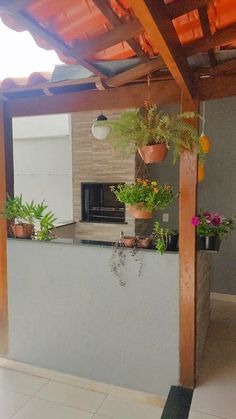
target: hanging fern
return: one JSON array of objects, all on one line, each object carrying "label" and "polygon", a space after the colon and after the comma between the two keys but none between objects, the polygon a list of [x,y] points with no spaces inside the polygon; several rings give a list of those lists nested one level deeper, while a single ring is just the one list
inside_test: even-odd
[{"label": "hanging fern", "polygon": [[200,116],[192,112],[188,112],[172,115],[165,114],[157,109],[155,105],[142,108],[135,111],[127,111],[121,114],[118,120],[107,122],[112,129],[108,138],[112,143],[113,147],[118,150],[124,155],[132,155],[137,149],[146,145],[151,145],[163,143],[169,148],[173,149],[173,162],[175,163],[181,151],[186,150],[196,151],[199,155],[202,162],[203,160],[203,155],[200,144],[199,137],[197,130],[186,121]]}]

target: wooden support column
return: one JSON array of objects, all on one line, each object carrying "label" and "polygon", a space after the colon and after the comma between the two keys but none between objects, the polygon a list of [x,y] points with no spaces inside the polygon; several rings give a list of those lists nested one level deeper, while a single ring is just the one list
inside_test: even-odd
[{"label": "wooden support column", "polygon": [[[7,240],[6,221],[0,217],[0,353],[6,353],[8,349],[8,309],[7,286]],[[3,203],[6,198],[6,175],[5,166],[6,168],[5,159],[5,118],[4,105],[3,101],[0,101],[0,211],[2,211]]]},{"label": "wooden support column", "polygon": [[[180,188],[179,211],[179,227],[180,237],[179,246],[180,268],[180,384],[189,388],[193,388],[195,384],[195,353],[196,317],[195,312],[196,308],[195,293],[196,263],[195,238],[195,230],[191,224],[191,218],[196,214],[197,176],[197,154],[185,150],[181,155],[180,160]],[[194,101],[183,95],[181,99],[182,112],[189,111],[193,111],[198,112],[199,107],[199,103],[196,99]],[[198,119],[191,122],[198,129]]]},{"label": "wooden support column", "polygon": [[5,107],[4,108],[4,118],[5,126],[4,124],[5,142],[5,162],[6,184],[6,190],[8,195],[12,197],[14,197],[14,171],[13,150],[13,141],[12,122],[12,118],[8,116]]}]

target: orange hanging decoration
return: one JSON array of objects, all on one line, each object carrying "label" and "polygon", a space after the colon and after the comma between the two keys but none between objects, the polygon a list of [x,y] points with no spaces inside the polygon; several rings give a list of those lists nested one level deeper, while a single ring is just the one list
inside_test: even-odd
[{"label": "orange hanging decoration", "polygon": [[200,137],[200,144],[202,151],[202,152],[206,154],[210,152],[211,146],[211,139],[203,133],[202,133]]},{"label": "orange hanging decoration", "polygon": [[205,176],[205,169],[203,165],[204,164],[198,163],[198,182],[202,182],[204,180]]}]

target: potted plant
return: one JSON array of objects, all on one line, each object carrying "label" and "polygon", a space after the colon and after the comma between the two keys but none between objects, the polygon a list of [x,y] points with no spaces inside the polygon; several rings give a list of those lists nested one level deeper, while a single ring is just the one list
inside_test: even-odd
[{"label": "potted plant", "polygon": [[198,248],[202,250],[214,250],[218,251],[220,247],[221,241],[222,238],[226,237],[230,230],[234,230],[234,225],[235,217],[229,218],[224,217],[221,213],[212,213],[205,211],[196,216],[192,217],[192,225],[196,227],[197,232],[198,236]]},{"label": "potted plant", "polygon": [[139,179],[138,177],[136,183],[124,184],[120,184],[116,186],[111,187],[111,189],[116,196],[117,200],[121,202],[128,205],[129,212],[136,218],[141,219],[148,219],[152,218],[153,212],[158,208],[164,209],[173,201],[175,197],[172,186],[166,184],[162,185],[159,184],[158,181],[151,181],[147,179]]},{"label": "potted plant", "polygon": [[203,155],[197,130],[185,121],[199,116],[192,112],[188,112],[172,115],[165,114],[154,105],[148,105],[135,111],[127,111],[121,114],[120,118],[114,121],[111,121],[107,124],[112,128],[108,138],[112,143],[115,148],[127,155],[131,154],[137,150],[145,163],[152,163],[164,160],[167,154],[167,149],[172,148],[173,152],[173,162],[175,163],[180,153],[183,149],[192,150],[195,148],[200,155],[202,161]]},{"label": "potted plant", "polygon": [[179,235],[177,230],[168,227],[166,228],[161,227],[160,222],[159,223],[158,221],[154,223],[154,227],[153,234],[155,242],[155,248],[159,253],[163,254],[165,250],[170,251],[177,251],[178,249],[178,239]]},{"label": "potted plant", "polygon": [[[10,233],[13,237],[20,238],[31,238],[33,235],[36,238],[43,240],[50,240],[50,232],[56,219],[52,212],[45,212],[47,205],[43,202],[39,204],[35,204],[33,200],[29,203],[24,203],[22,199],[22,195],[12,198],[8,196],[4,204],[4,208],[1,214],[3,218],[7,219]],[[37,229],[37,225],[39,225],[40,229]]]}]

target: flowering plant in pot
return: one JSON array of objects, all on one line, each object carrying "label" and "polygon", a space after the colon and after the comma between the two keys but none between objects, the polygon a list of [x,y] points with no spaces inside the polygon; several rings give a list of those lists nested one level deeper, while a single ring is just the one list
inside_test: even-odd
[{"label": "flowering plant in pot", "polygon": [[165,228],[161,226],[159,221],[158,221],[154,223],[153,236],[154,236],[155,248],[159,253],[163,254],[165,250],[170,251],[177,251],[178,249],[178,240],[179,234],[177,230],[169,227]]},{"label": "flowering plant in pot", "polygon": [[205,211],[196,216],[192,217],[192,223],[196,228],[198,236],[198,245],[200,249],[207,250],[219,250],[221,241],[222,238],[226,237],[230,230],[233,230],[234,228],[235,217],[229,218],[225,217],[219,213],[212,213]]},{"label": "flowering plant in pot", "polygon": [[123,154],[129,155],[137,150],[145,163],[152,163],[164,160],[167,154],[168,149],[172,147],[173,153],[173,162],[175,162],[183,149],[191,150],[195,149],[202,157],[201,147],[197,130],[185,121],[199,116],[193,112],[187,112],[179,114],[169,115],[159,110],[156,105],[148,104],[145,106],[135,111],[127,111],[121,114],[120,118],[108,123],[111,129],[108,139],[110,139],[114,148],[118,149]]},{"label": "flowering plant in pot", "polygon": [[129,212],[136,218],[145,219],[152,218],[153,212],[158,208],[164,209],[174,200],[175,196],[173,189],[173,187],[167,184],[161,185],[157,181],[153,181],[146,179],[142,179],[138,178],[136,183],[124,184],[120,184],[111,188],[115,195],[118,200],[123,203],[129,205]]}]

